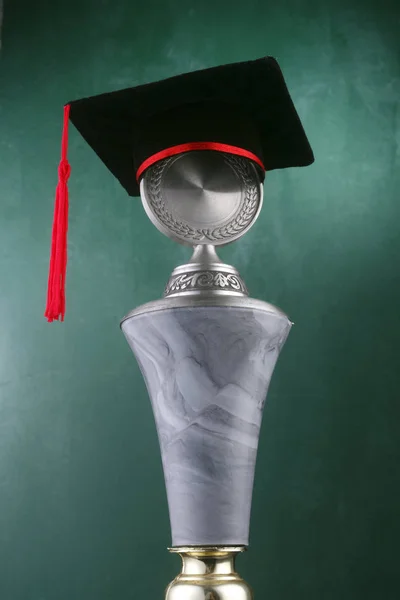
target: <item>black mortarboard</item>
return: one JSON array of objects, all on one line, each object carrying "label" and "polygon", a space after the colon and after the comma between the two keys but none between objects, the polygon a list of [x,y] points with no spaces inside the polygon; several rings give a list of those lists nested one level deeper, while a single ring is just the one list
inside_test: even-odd
[{"label": "black mortarboard", "polygon": [[49,321],[64,317],[65,307],[66,237],[67,233],[68,201],[67,181],[70,170],[67,158],[68,119],[70,119],[86,141],[131,196],[139,196],[139,180],[146,169],[157,161],[177,153],[193,150],[218,150],[248,157],[257,164],[263,179],[265,170],[310,165],[314,159],[312,151],[276,60],[270,56],[257,60],[225,65],[180,75],[156,82],[73,101],[64,107],[64,127],[54,217],[46,315]]},{"label": "black mortarboard", "polygon": [[207,143],[218,143],[248,151],[257,157],[267,170],[297,166],[305,166],[313,163],[313,154],[290,96],[277,61],[269,56],[258,60],[230,64],[184,74],[148,84],[77,100],[70,103],[70,120],[88,143],[131,196],[139,196],[137,172],[144,165],[148,166],[153,156],[157,160],[158,153],[163,152],[162,159],[169,154],[164,151],[184,144]]}]

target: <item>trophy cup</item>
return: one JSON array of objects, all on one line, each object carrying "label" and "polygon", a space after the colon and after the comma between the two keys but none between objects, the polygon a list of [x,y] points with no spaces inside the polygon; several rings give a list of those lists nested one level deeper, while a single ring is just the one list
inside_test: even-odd
[{"label": "trophy cup", "polygon": [[221,152],[192,151],[176,155],[157,162],[146,171],[140,183],[140,195],[147,215],[160,231],[179,243],[193,246],[193,255],[188,262],[174,269],[165,287],[164,297],[132,310],[122,321],[122,330],[137,360],[145,380],[152,405],[160,447],[168,500],[172,539],[171,551],[182,556],[182,571],[167,588],[166,600],[247,600],[253,597],[250,588],[235,570],[235,556],[247,548],[254,473],[261,420],[268,387],[277,358],[290,330],[291,322],[283,312],[271,304],[250,298],[245,284],[235,267],[222,263],[215,248],[237,240],[249,230],[259,215],[262,203],[263,188],[257,169],[250,159]]}]

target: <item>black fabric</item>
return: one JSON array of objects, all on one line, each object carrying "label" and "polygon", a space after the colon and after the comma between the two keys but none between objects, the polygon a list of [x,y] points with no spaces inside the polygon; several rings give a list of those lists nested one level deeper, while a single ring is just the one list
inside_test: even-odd
[{"label": "black fabric", "polygon": [[135,135],[134,171],[136,171],[145,159],[164,149],[190,142],[217,142],[239,147],[254,153],[263,162],[263,152],[260,137],[252,119],[246,113],[240,105],[224,102],[209,101],[182,105],[155,115],[136,128]]},{"label": "black fabric", "polygon": [[160,81],[70,102],[70,119],[83,137],[131,196],[139,196],[139,187],[136,181],[136,170],[145,159],[162,150],[178,144],[201,141],[217,142],[237,146],[254,153],[262,160],[267,170],[312,164],[314,159],[312,151],[286,86],[282,73],[276,60],[270,56],[258,60],[226,65],[180,75]]}]

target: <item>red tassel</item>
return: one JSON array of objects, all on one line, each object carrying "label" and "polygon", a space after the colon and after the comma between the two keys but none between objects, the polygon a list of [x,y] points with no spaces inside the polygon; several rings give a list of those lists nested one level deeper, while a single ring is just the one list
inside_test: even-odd
[{"label": "red tassel", "polygon": [[58,182],[56,190],[52,234],[50,258],[46,309],[44,314],[48,321],[59,320],[63,321],[65,314],[65,283],[66,277],[67,253],[68,211],[69,207],[67,182],[70,175],[70,166],[67,158],[68,132],[70,105],[64,106],[64,119],[62,136],[61,155],[58,171]]}]

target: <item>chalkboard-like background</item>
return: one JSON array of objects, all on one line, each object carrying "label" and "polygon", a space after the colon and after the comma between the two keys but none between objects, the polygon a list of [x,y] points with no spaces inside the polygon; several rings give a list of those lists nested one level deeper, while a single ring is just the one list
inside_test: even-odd
[{"label": "chalkboard-like background", "polygon": [[158,444],[144,382],[119,328],[119,319],[134,306],[158,297],[172,268],[187,257],[189,252],[160,235],[147,220],[139,200],[129,197],[71,127],[70,156],[72,166],[67,321],[49,325],[43,317],[49,243],[64,102],[208,66],[271,55],[278,58],[316,154],[314,166],[268,174],[263,211],[257,224],[243,240],[221,252],[244,276],[252,295],[280,305],[296,322],[273,378],[263,425],[254,496],[251,549],[238,563],[259,599],[398,600],[400,593],[398,558],[400,531],[399,363],[400,73],[399,10],[395,1],[350,0],[218,1],[132,0],[10,0],[5,2],[0,63],[0,596],[2,600],[42,600],[162,598],[164,585],[178,572],[178,560],[167,553],[169,526]]}]

